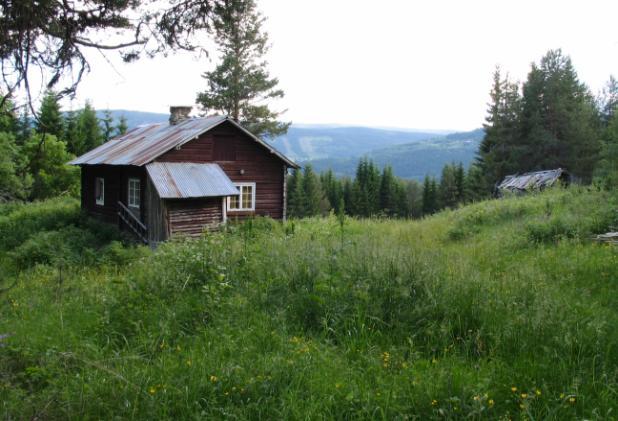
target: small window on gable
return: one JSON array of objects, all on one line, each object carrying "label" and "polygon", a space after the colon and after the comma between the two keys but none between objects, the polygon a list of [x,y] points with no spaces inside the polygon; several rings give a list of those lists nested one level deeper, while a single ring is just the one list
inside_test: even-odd
[{"label": "small window on gable", "polygon": [[235,183],[235,185],[239,191],[239,195],[233,196],[228,197],[228,205],[227,207],[229,211],[255,211],[255,201],[256,183]]},{"label": "small window on gable", "polygon": [[128,206],[135,208],[140,208],[140,180],[137,178],[129,178],[128,183]]},{"label": "small window on gable", "polygon": [[233,136],[225,135],[214,135],[213,138],[213,160],[218,161],[236,161],[236,155],[235,140]]},{"label": "small window on gable", "polygon": [[104,178],[100,177],[96,177],[95,180],[95,201],[96,205],[104,206]]}]

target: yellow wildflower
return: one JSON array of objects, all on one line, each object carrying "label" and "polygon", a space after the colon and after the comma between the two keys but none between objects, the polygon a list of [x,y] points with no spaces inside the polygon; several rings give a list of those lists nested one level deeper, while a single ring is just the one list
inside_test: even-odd
[{"label": "yellow wildflower", "polygon": [[528,397],[527,393],[523,393],[520,395],[522,399],[526,399]]},{"label": "yellow wildflower", "polygon": [[569,399],[569,403],[572,404],[574,404],[576,402],[576,398],[574,397],[570,397]]},{"label": "yellow wildflower", "polygon": [[438,402],[438,401],[434,399],[431,401],[431,405],[433,406],[437,406]]},{"label": "yellow wildflower", "polygon": [[517,387],[513,386],[512,388],[511,386],[511,390],[513,393],[517,392],[518,388],[517,390]]},{"label": "yellow wildflower", "polygon": [[489,399],[488,402],[488,404],[491,408],[495,403],[493,399]]},{"label": "yellow wildflower", "polygon": [[540,389],[536,389],[535,392],[536,396],[541,396],[541,394],[542,394]]},{"label": "yellow wildflower", "polygon": [[148,390],[148,392],[152,395],[154,395],[156,392],[156,388],[153,386],[151,386]]},{"label": "yellow wildflower", "polygon": [[210,377],[210,381],[214,383],[218,381],[218,379],[215,375],[211,375]]},{"label": "yellow wildflower", "polygon": [[190,367],[191,365],[192,367],[192,361],[189,359],[190,360],[186,360],[186,365]]}]

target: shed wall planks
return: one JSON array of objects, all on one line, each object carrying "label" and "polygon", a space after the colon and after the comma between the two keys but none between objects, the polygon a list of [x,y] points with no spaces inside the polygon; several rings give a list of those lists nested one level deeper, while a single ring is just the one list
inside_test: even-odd
[{"label": "shed wall planks", "polygon": [[223,221],[223,216],[222,201],[220,197],[209,197],[211,198],[191,199],[165,200],[165,204],[168,215],[170,236],[178,235],[197,236],[201,235],[206,230],[216,229]]}]

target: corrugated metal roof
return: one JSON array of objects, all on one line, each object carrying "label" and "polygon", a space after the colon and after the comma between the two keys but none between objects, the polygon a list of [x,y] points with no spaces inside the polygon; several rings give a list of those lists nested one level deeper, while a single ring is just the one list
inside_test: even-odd
[{"label": "corrugated metal roof", "polygon": [[568,177],[568,173],[562,167],[554,170],[547,170],[507,176],[505,178],[498,186],[499,190],[517,191],[538,190],[546,187],[550,187],[562,178]]},{"label": "corrugated metal roof", "polygon": [[298,165],[249,132],[233,120],[226,116],[215,116],[203,118],[191,118],[174,125],[167,123],[160,123],[141,126],[133,129],[121,136],[113,139],[79,157],[78,157],[68,163],[72,165],[96,165],[100,164],[113,165],[129,165],[142,166],[151,162],[164,153],[193,139],[224,122],[228,121],[240,129],[261,145],[281,159],[289,166],[298,169]]},{"label": "corrugated metal roof", "polygon": [[206,164],[194,163],[171,163],[157,162],[146,165],[146,169],[161,199],[184,198],[211,197],[238,195],[238,190],[224,172],[217,164],[211,163]]}]

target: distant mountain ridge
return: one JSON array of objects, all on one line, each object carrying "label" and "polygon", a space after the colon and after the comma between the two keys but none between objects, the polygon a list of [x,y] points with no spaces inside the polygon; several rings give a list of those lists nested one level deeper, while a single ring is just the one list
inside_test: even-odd
[{"label": "distant mountain ridge", "polygon": [[[273,139],[270,143],[282,153],[301,164],[311,163],[316,171],[320,172],[331,169],[339,176],[353,176],[359,159],[364,156],[370,158],[379,166],[391,165],[395,174],[400,177],[420,180],[427,174],[438,176],[443,166],[451,162],[461,162],[467,167],[476,155],[479,145],[484,133],[482,129],[465,132],[442,134],[449,131],[380,128],[349,126],[330,124],[311,125],[307,124],[293,124],[285,135]],[[124,114],[129,128],[145,124],[167,122],[169,114],[124,110],[109,110],[116,121]],[[98,114],[101,118],[104,111],[98,110]]]},{"label": "distant mountain ridge", "polygon": [[[439,176],[444,165],[453,162],[461,162],[467,168],[476,157],[479,145],[484,135],[483,129],[477,129],[472,131],[454,133],[444,136],[436,136],[410,143],[395,145],[384,148],[374,149],[363,155],[371,159],[381,168],[387,165],[391,166],[395,175],[403,178],[421,180],[427,175]],[[338,176],[354,176],[359,157],[348,157],[346,158],[331,158],[302,161],[302,164],[310,163],[318,173],[330,169]]]},{"label": "distant mountain ridge", "polygon": [[114,120],[117,121],[123,116],[127,119],[127,125],[130,129],[141,125],[165,122],[168,122],[169,114],[147,112],[115,109],[113,110],[97,110],[97,117],[101,119],[104,117],[104,112],[110,111]]}]

